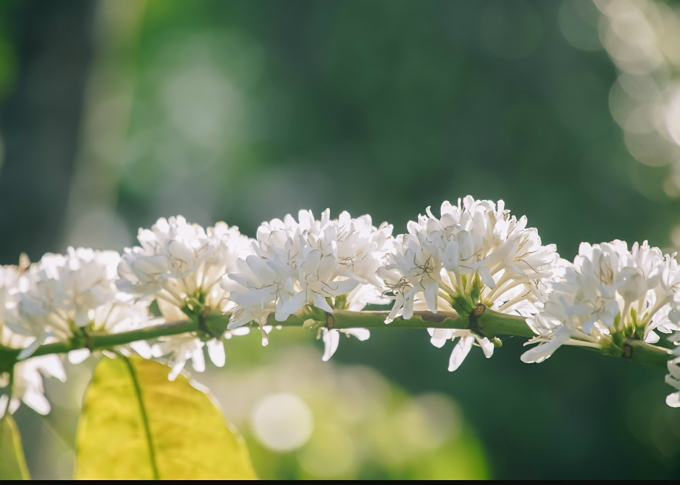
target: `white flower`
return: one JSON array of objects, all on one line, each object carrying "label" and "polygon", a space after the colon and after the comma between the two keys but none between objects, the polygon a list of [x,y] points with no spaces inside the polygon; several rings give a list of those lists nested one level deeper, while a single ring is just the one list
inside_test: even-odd
[{"label": "white flower", "polygon": [[[20,353],[19,359],[28,358],[44,341],[68,341],[85,331],[114,333],[139,328],[149,324],[151,319],[147,309],[148,304],[135,303],[117,290],[115,283],[119,254],[112,251],[98,251],[82,248],[68,248],[67,255],[47,254],[37,263],[31,265],[20,277],[15,290],[16,310],[7,318],[6,323],[13,332],[34,338],[31,344]],[[76,353],[82,356],[85,351]]]},{"label": "white flower", "polygon": [[235,261],[248,253],[249,245],[248,239],[239,233],[237,227],[229,227],[224,223],[218,223],[207,230],[196,224],[190,224],[181,216],[167,218],[161,218],[150,229],[139,229],[138,239],[141,246],[125,249],[118,270],[120,280],[116,283],[121,290],[147,300],[162,300],[184,312],[187,304],[197,303],[221,310],[225,304],[224,293],[218,284],[225,273],[235,270]]},{"label": "white flower", "polygon": [[[368,215],[353,219],[348,212],[342,212],[337,220],[330,220],[330,210],[325,210],[319,220],[315,220],[311,211],[299,211],[298,221],[288,214],[283,220],[276,219],[262,224],[258,230],[257,239],[253,244],[253,254],[237,262],[238,271],[231,273],[222,282],[223,288],[229,292],[229,299],[236,304],[229,327],[234,328],[256,321],[261,327],[265,325],[269,316],[273,313],[277,321],[283,321],[304,308],[333,312],[334,308],[349,308],[356,311],[361,310],[366,304],[384,301],[379,289],[383,285],[376,274],[390,245],[392,226],[385,224],[376,229]],[[329,358],[335,350],[338,340],[336,331],[323,331]],[[367,332],[358,331],[353,333],[365,337]]]},{"label": "white flower", "polygon": [[675,387],[678,391],[670,394],[667,396],[666,401],[667,405],[675,408],[680,407],[680,368],[678,365],[680,362],[680,358],[669,361],[667,365],[670,373],[666,376],[665,380],[668,385]]},{"label": "white flower", "polygon": [[[49,403],[45,397],[41,373],[47,376],[54,376],[63,382],[66,378],[61,361],[56,355],[46,355],[19,362],[14,365],[13,372],[12,389],[5,392],[0,398],[0,418],[4,415],[5,411],[14,412],[22,401],[41,414],[47,414],[50,409]],[[5,324],[6,317],[16,321],[17,303],[16,295],[24,268],[23,266],[0,266],[0,344],[9,348],[24,348],[31,342],[32,338],[13,333]],[[10,383],[9,372],[0,374],[0,387],[7,387]]]},{"label": "white flower", "polygon": [[4,322],[6,314],[11,311],[15,311],[17,302],[16,301],[16,293],[18,290],[19,280],[25,268],[29,264],[25,264],[23,267],[11,265],[4,266],[0,266],[0,323]]},{"label": "white flower", "polygon": [[599,348],[611,346],[620,347],[625,339],[633,338],[652,343],[659,341],[657,332],[668,333],[678,330],[680,302],[676,295],[680,282],[680,273],[677,262],[669,255],[664,256],[660,250],[649,246],[646,241],[641,245],[635,243],[629,252],[626,242],[616,240],[598,245],[582,244],[573,264],[563,260],[552,281],[546,282],[552,290],[540,313],[526,321],[538,336],[529,342],[540,344],[521,355],[524,362],[540,362],[546,359],[562,344]]},{"label": "white flower", "polygon": [[[517,219],[504,209],[503,200],[496,203],[486,200],[477,201],[469,196],[454,206],[447,201],[441,205],[441,217],[437,218],[427,209],[427,215],[418,217],[418,222],[409,221],[407,234],[397,236],[394,252],[387,256],[388,263],[377,272],[393,295],[394,305],[387,319],[387,323],[400,315],[407,319],[412,317],[414,310],[451,311],[464,301],[469,312],[478,302],[503,313],[517,313],[527,316],[537,312],[536,305],[545,298],[542,280],[551,276],[558,258],[554,245],[543,246],[535,228],[527,228],[526,216]],[[460,339],[452,354],[449,370],[456,370],[476,340],[488,358],[493,354],[493,343],[467,330],[431,329],[432,343],[441,347],[447,339]]]},{"label": "white flower", "polygon": [[431,336],[431,342],[434,346],[439,348],[443,347],[448,340],[454,341],[459,338],[459,342],[455,345],[450,357],[448,369],[451,372],[456,370],[462,363],[475,343],[481,348],[485,356],[489,358],[493,355],[494,345],[487,338],[483,338],[467,330],[431,329],[427,329]]},{"label": "white flower", "polygon": [[[156,300],[165,321],[170,322],[199,317],[209,311],[226,312],[233,306],[226,297],[227,293],[219,284],[224,275],[237,269],[237,259],[250,253],[250,243],[247,237],[240,234],[237,227],[230,227],[222,221],[206,230],[196,224],[190,224],[181,216],[162,218],[150,229],[139,229],[138,238],[141,246],[125,249],[118,268],[119,279],[117,285],[120,290],[131,294],[144,301]],[[188,359],[192,359],[194,369],[200,372],[205,368],[203,354],[204,340],[191,335],[163,337],[155,344],[152,352],[154,356],[168,355],[173,369],[172,378],[179,373]],[[207,345],[211,359],[218,366],[224,365],[224,353],[222,342],[217,339],[209,339]],[[225,337],[230,337],[232,333],[228,332]]]},{"label": "white flower", "polygon": [[[46,355],[28,359],[15,364],[13,372],[13,379],[10,399],[7,393],[0,397],[0,419],[7,408],[11,414],[15,412],[21,401],[42,415],[48,414],[51,408],[49,402],[44,395],[43,376],[55,377],[63,382],[67,379],[60,358],[55,355]],[[9,374],[0,376],[0,387],[6,387],[9,383]]]},{"label": "white flower", "polygon": [[338,347],[341,333],[348,337],[353,336],[359,340],[364,341],[370,338],[370,330],[361,328],[349,329],[328,329],[322,326],[319,330],[319,335],[322,339],[324,343],[324,353],[322,359],[324,361],[328,361],[335,353]]}]

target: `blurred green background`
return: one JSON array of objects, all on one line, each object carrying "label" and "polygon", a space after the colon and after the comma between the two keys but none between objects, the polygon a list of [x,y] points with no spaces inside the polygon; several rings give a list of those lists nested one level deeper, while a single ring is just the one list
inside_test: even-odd
[{"label": "blurred green background", "polygon": [[[605,32],[615,15],[606,1],[559,1],[348,0],[338,1],[116,0],[2,0],[0,12],[0,264],[14,264],[22,251],[36,261],[46,251],[63,251],[68,244],[117,249],[133,244],[137,228],[178,213],[205,226],[222,219],[253,237],[260,222],[305,208],[372,215],[375,224],[388,219],[399,233],[428,206],[470,194],[477,198],[503,199],[515,215],[526,214],[546,243],[556,243],[561,256],[572,260],[581,241],[643,240],[672,251],[674,227],[680,223],[680,204],[671,185],[673,154],[643,159],[617,121],[612,98],[622,64]],[[539,366],[520,363],[521,341],[509,338],[489,361],[475,351],[455,374],[446,371],[450,345],[440,351],[429,344],[426,332],[376,330],[368,342],[343,341],[332,363],[321,363],[314,336],[302,331],[274,332],[270,346],[262,349],[257,335],[227,341],[227,368],[196,376],[213,390],[227,415],[245,435],[261,478],[680,478],[680,413],[665,406],[663,373],[567,348]],[[87,366],[72,367],[67,384],[45,383],[54,412],[44,420],[23,406],[17,414],[33,478],[66,478],[72,469],[72,446],[80,395],[88,379]],[[259,429],[257,408],[285,402],[299,419],[300,442],[276,448]]]}]

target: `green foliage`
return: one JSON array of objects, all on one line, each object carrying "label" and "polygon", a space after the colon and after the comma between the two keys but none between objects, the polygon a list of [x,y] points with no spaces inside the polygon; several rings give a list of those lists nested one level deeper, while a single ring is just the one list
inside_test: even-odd
[{"label": "green foliage", "polygon": [[0,481],[30,479],[24,456],[22,449],[20,436],[15,422],[8,411],[4,418],[0,419]]},{"label": "green foliage", "polygon": [[156,362],[136,357],[105,358],[98,364],[86,395],[76,438],[76,479],[256,479],[246,448],[240,437],[229,430],[220,412],[207,394],[193,387],[187,378],[181,374],[175,381],[168,381],[169,368]]},{"label": "green foliage", "polygon": [[469,429],[463,429],[457,438],[448,442],[443,446],[429,453],[422,459],[413,464],[404,471],[402,476],[410,479],[427,480],[482,480],[489,479],[488,466],[483,448],[476,435]]}]

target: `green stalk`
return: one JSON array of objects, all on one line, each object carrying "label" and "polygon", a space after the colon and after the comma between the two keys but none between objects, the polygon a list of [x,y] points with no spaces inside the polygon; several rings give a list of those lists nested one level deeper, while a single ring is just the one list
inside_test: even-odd
[{"label": "green stalk", "polygon": [[676,357],[670,350],[649,344],[642,341],[629,339],[624,345],[624,351],[622,357],[636,363],[648,366],[656,367],[667,368],[668,361]]},{"label": "green stalk", "polygon": [[[162,324],[135,330],[113,334],[104,334],[90,333],[83,342],[61,342],[41,345],[30,357],[52,354],[59,354],[66,353],[72,350],[87,348],[92,351],[106,349],[139,341],[193,332],[198,331],[199,323],[190,320]],[[0,345],[0,363],[12,360],[16,361],[18,356],[22,349],[14,349]]]},{"label": "green stalk", "polygon": [[[412,318],[406,319],[398,317],[388,324],[384,324],[388,311],[372,311],[356,312],[345,310],[336,310],[331,314],[326,314],[326,321],[317,323],[333,329],[365,328],[372,329],[406,328],[415,329],[439,328],[444,329],[468,329],[491,339],[504,335],[530,338],[535,335],[523,317],[500,313],[480,305],[467,317],[451,313],[414,312]],[[212,314],[200,322],[190,320],[167,323],[145,328],[114,334],[103,334],[91,333],[79,341],[53,343],[40,346],[32,356],[67,353],[72,350],[87,348],[92,351],[113,348],[138,341],[188,333],[202,333],[221,335],[226,329],[230,315],[218,315]],[[626,341],[622,357],[636,363],[665,369],[668,361],[675,356],[667,349],[631,339]],[[20,349],[16,349],[0,346],[0,369],[9,369],[17,360]],[[268,325],[286,327],[303,327],[305,320],[302,316],[292,315],[284,322],[277,322],[272,314],[268,321]]]}]

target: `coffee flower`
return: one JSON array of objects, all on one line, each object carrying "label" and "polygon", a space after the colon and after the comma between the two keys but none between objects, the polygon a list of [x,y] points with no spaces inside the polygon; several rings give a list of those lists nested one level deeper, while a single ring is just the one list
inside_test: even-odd
[{"label": "coffee flower", "polygon": [[190,224],[181,216],[167,218],[161,218],[149,229],[140,229],[138,236],[140,246],[125,249],[118,270],[120,280],[116,283],[121,290],[142,299],[162,301],[184,312],[191,311],[192,306],[208,306],[215,309],[221,309],[227,304],[219,283],[224,274],[235,269],[236,260],[248,253],[249,243],[248,239],[240,234],[237,227],[230,227],[223,223],[218,223],[206,230],[198,224]]},{"label": "coffee flower", "polygon": [[[441,217],[436,217],[427,209],[427,214],[408,224],[408,233],[397,236],[394,252],[387,256],[387,264],[378,271],[394,301],[387,323],[399,315],[411,319],[414,310],[444,311],[468,314],[479,302],[497,311],[527,316],[536,312],[536,304],[544,299],[542,280],[551,276],[558,257],[554,245],[543,246],[535,228],[527,228],[526,216],[517,219],[504,209],[503,200],[496,203],[486,200],[477,201],[469,196],[454,206],[447,201],[441,205]],[[442,346],[447,339],[460,339],[451,357],[450,371],[458,367],[476,340],[489,358],[493,352],[493,344],[487,339],[468,330],[442,330],[431,330],[433,345]]]},{"label": "coffee flower", "polygon": [[324,343],[324,353],[322,357],[322,361],[328,361],[333,356],[337,349],[339,344],[341,334],[342,334],[348,337],[352,336],[363,342],[369,338],[370,338],[370,331],[362,328],[350,329],[328,329],[323,327],[319,329],[320,334],[319,335],[322,339]]},{"label": "coffee flower", "polygon": [[[237,269],[236,261],[251,252],[248,238],[240,234],[237,227],[230,227],[221,222],[206,230],[197,224],[190,224],[181,216],[167,218],[162,218],[150,229],[140,229],[138,236],[140,246],[125,249],[118,270],[119,279],[117,283],[119,289],[134,296],[141,301],[156,301],[164,320],[168,322],[200,318],[212,311],[222,313],[231,310],[231,305],[219,283],[224,275]],[[194,370],[201,371],[205,368],[202,351],[206,341],[211,359],[218,367],[224,364],[224,351],[222,342],[215,338],[202,339],[195,336],[172,336],[159,340],[152,351],[154,355],[169,355],[174,375],[181,371],[186,361],[192,357]]]},{"label": "coffee flower", "polygon": [[[22,401],[37,412],[41,414],[47,414],[50,409],[50,405],[44,395],[43,380],[43,375],[55,377],[64,382],[66,378],[61,361],[56,355],[46,355],[19,362],[13,366],[12,389],[7,389],[0,399],[0,419],[7,410],[13,414]],[[16,293],[26,264],[19,266],[0,266],[0,344],[6,348],[22,349],[28,346],[32,339],[12,332],[5,323],[6,319],[16,321],[17,303]],[[0,388],[7,388],[10,384],[10,377],[9,372],[0,373]]]},{"label": "coffee flower", "polygon": [[680,357],[668,362],[668,368],[669,372],[664,381],[669,385],[673,386],[678,391],[667,395],[666,402],[668,406],[676,408],[680,406]]},{"label": "coffee flower", "polygon": [[[376,274],[388,249],[392,226],[384,224],[377,228],[373,226],[370,216],[352,218],[348,212],[342,212],[337,220],[330,220],[330,210],[325,210],[319,220],[315,220],[311,211],[300,211],[297,222],[290,214],[282,220],[276,219],[262,224],[258,230],[256,240],[253,244],[253,254],[237,262],[238,271],[231,273],[222,282],[223,288],[229,292],[229,299],[236,304],[229,328],[235,328],[254,321],[263,327],[272,313],[277,321],[285,321],[290,315],[302,312],[304,317],[313,317],[313,313],[318,311],[333,312],[334,308],[348,308],[360,311],[367,303],[383,301],[378,289],[382,284]],[[337,331],[324,332],[328,358],[337,348]],[[360,335],[367,337],[367,330]]]},{"label": "coffee flower", "polygon": [[[41,415],[49,414],[51,407],[44,394],[43,376],[54,377],[64,382],[66,377],[61,360],[55,355],[46,355],[28,359],[15,364],[13,371],[13,379],[11,383],[11,390],[0,397],[0,419],[7,410],[13,414],[22,401]],[[0,387],[6,387],[10,384],[9,373],[0,374]],[[6,342],[5,338],[1,339]]]},{"label": "coffee flower", "polygon": [[0,266],[0,324],[4,323],[7,313],[16,311],[17,302],[16,295],[19,285],[20,278],[25,270],[29,265],[29,261],[25,260],[19,266],[11,265]]},{"label": "coffee flower", "polygon": [[[19,360],[30,356],[38,346],[45,342],[68,341],[82,336],[89,331],[113,333],[140,328],[150,323],[147,305],[134,303],[118,291],[115,284],[117,265],[119,261],[118,253],[111,251],[98,251],[82,248],[68,248],[67,255],[47,254],[37,263],[31,265],[19,279],[15,290],[16,310],[7,318],[6,323],[13,332],[33,338],[32,343],[20,353]],[[87,356],[87,350],[74,352],[81,358]]]},{"label": "coffee flower", "polygon": [[613,352],[621,349],[626,338],[633,338],[652,343],[659,341],[658,331],[665,334],[677,331],[680,318],[680,300],[675,296],[680,284],[680,273],[677,262],[669,255],[664,256],[658,248],[650,247],[646,241],[641,245],[635,243],[629,252],[626,242],[616,240],[611,242],[593,245],[582,243],[573,264],[563,261],[553,280],[548,282],[551,291],[539,314],[529,319],[528,323],[538,336],[528,343],[539,343],[522,355],[523,362],[540,362],[548,358],[556,349],[565,344],[608,349]]}]

